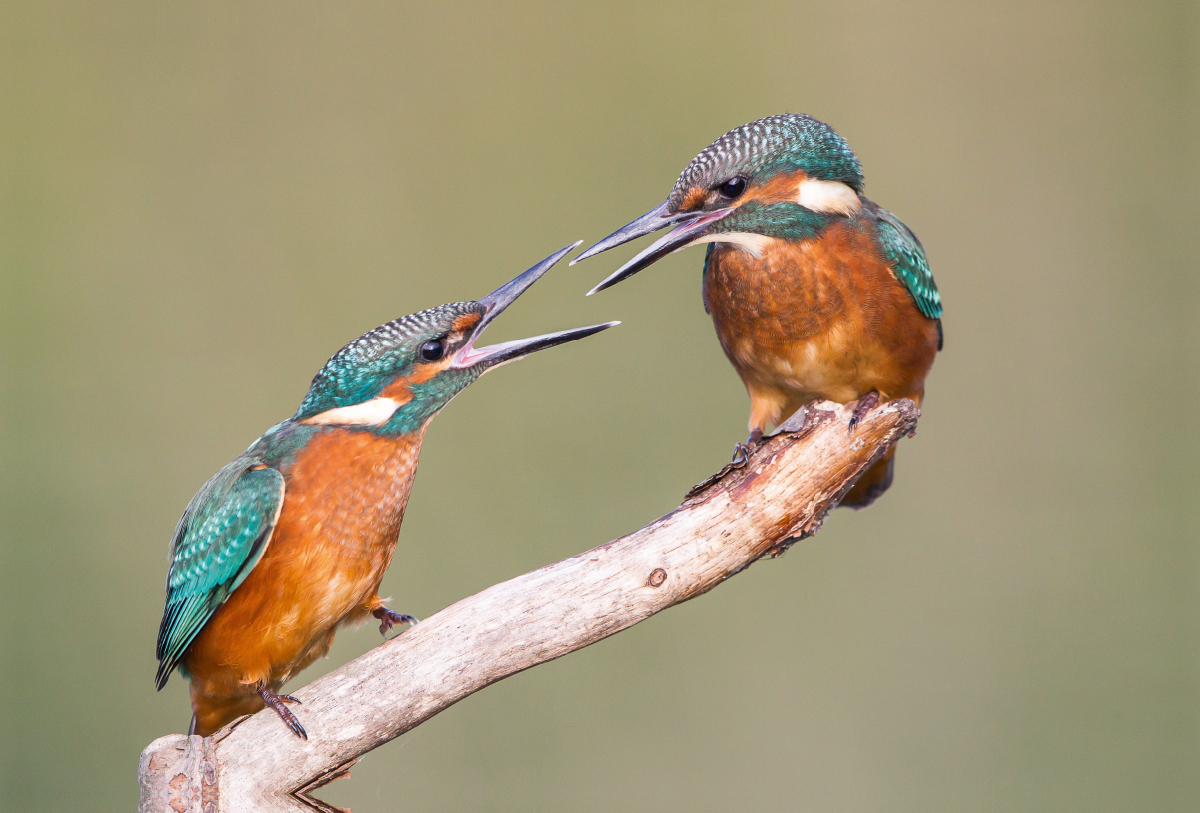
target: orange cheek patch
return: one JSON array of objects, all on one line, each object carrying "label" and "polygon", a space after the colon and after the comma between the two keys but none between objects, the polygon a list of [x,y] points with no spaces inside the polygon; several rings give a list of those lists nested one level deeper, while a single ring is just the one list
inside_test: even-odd
[{"label": "orange cheek patch", "polygon": [[[732,204],[736,208],[753,201],[766,205],[785,202],[795,202],[799,184],[808,177],[803,170],[789,173],[783,173],[773,177],[765,183],[748,187],[747,191]],[[711,193],[703,187],[693,187],[685,196],[680,206],[680,211],[690,211],[701,207],[706,204]]]},{"label": "orange cheek patch", "polygon": [[[405,404],[412,398],[411,387],[428,382],[453,364],[455,353],[451,352],[437,362],[417,362],[409,375],[396,378],[381,391],[380,396],[393,399]],[[457,318],[445,338],[448,346],[458,347],[463,336],[469,333],[483,319],[480,313],[468,313]]]},{"label": "orange cheek patch", "polygon": [[428,382],[453,363],[453,353],[437,362],[417,364],[414,370],[410,375],[397,378],[392,382],[379,394],[383,397],[392,398],[403,403],[411,400],[411,386]]},{"label": "orange cheek patch", "polygon": [[411,381],[411,377],[401,377],[390,383],[377,397],[389,398],[397,402],[401,405],[408,403],[412,398],[412,394],[409,388],[409,383],[416,383]]},{"label": "orange cheek patch", "polygon": [[764,204],[769,204],[787,202],[795,202],[798,185],[808,177],[802,170],[790,173],[783,173],[773,177],[765,183],[751,188],[738,202],[739,207],[751,201],[757,201]]},{"label": "orange cheek patch", "polygon": [[703,206],[706,201],[709,194],[709,190],[699,187],[692,187],[684,197],[680,207],[680,211],[689,211]]},{"label": "orange cheek patch", "polygon": [[[417,375],[402,377],[396,379],[387,386],[380,394],[383,397],[390,398],[407,403],[412,397],[410,386],[422,382],[417,380]],[[432,376],[427,376],[420,379],[424,381],[429,380]]]},{"label": "orange cheek patch", "polygon": [[452,328],[452,332],[467,333],[480,321],[482,315],[478,313],[467,313],[457,318],[453,324]]}]

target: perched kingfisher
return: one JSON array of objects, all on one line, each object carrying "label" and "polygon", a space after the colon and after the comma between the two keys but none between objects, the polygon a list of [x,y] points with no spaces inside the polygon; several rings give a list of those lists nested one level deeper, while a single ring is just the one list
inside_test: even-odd
[{"label": "perched kingfisher", "polygon": [[285,681],[328,652],[338,626],[376,617],[383,635],[396,623],[416,623],[416,618],[389,610],[377,591],[393,556],[424,434],[431,420],[453,397],[488,370],[546,348],[589,336],[619,323],[613,322],[479,348],[474,344],[494,318],[579,243],[555,253],[479,301],[451,303],[394,320],[346,344],[318,373],[296,415],[270,429],[196,493],[178,524],[170,548],[165,607],[157,642],[157,687],[161,689],[176,666],[191,680],[192,732],[206,736],[240,716],[270,705],[299,737],[308,738],[304,728],[277,692]]},{"label": "perched kingfisher", "polygon": [[[785,114],[764,118],[730,130],[697,155],[685,168],[665,201],[577,256],[571,264],[668,226],[676,226],[589,292],[594,293],[626,279],[667,254],[697,243],[708,243],[703,272],[703,299],[725,353],[746,386],[751,401],[749,446],[757,443],[769,425],[778,425],[800,407],[814,400],[857,401],[850,429],[881,399],[910,398],[920,406],[926,377],[943,342],[941,301],[921,243],[903,222],[862,195],[863,179],[860,163],[844,139],[829,126],[805,114]],[[894,448],[863,475],[841,503],[865,508],[890,486],[894,462]],[[740,444],[734,460],[744,455],[748,446]]]}]

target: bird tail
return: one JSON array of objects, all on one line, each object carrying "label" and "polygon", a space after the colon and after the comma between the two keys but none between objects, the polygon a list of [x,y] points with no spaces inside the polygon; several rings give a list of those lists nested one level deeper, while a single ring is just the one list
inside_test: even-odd
[{"label": "bird tail", "polygon": [[894,458],[896,449],[893,445],[883,456],[864,472],[843,498],[839,505],[856,509],[865,508],[871,504],[889,488],[893,480],[894,468]]}]

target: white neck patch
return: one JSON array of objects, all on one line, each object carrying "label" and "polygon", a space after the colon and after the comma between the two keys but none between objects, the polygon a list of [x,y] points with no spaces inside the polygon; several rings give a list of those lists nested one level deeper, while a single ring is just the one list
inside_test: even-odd
[{"label": "white neck patch", "polygon": [[761,256],[766,245],[774,239],[765,235],[754,233],[720,233],[703,236],[688,244],[688,246],[704,243],[721,243],[733,245],[757,258]]},{"label": "white neck patch", "polygon": [[402,404],[394,399],[385,397],[378,397],[359,404],[327,410],[302,421],[303,424],[328,425],[379,426],[387,422]]},{"label": "white neck patch", "polygon": [[849,216],[861,209],[861,202],[857,193],[845,183],[812,179],[805,179],[798,184],[796,202],[812,211],[824,213],[838,213]]}]

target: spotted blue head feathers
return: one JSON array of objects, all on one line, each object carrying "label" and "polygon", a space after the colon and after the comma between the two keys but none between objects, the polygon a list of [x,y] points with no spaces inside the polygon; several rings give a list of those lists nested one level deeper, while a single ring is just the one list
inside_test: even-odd
[{"label": "spotted blue head feathers", "polygon": [[594,334],[617,323],[608,323],[479,348],[474,345],[491,321],[576,245],[559,250],[479,301],[449,303],[394,320],[368,332],[344,346],[319,371],[293,421],[299,423],[353,425],[387,433],[405,433],[417,430],[450,400],[487,370],[542,349]]},{"label": "spotted blue head feathers", "polygon": [[802,170],[812,179],[845,183],[857,192],[861,192],[863,185],[861,165],[846,141],[828,125],[804,114],[781,114],[760,119],[734,128],[716,140],[692,159],[680,175],[667,201],[668,210],[674,212],[679,210],[689,192],[694,189],[713,189],[728,180],[738,176],[759,180],[779,172]]},{"label": "spotted blue head feathers", "polygon": [[420,354],[425,343],[453,335],[457,321],[471,314],[477,314],[475,321],[483,314],[484,307],[474,302],[458,302],[443,305],[396,319],[378,327],[350,342],[329,359],[315,377],[295,419],[302,420],[327,410],[355,405],[376,397],[392,380],[422,361]]}]

